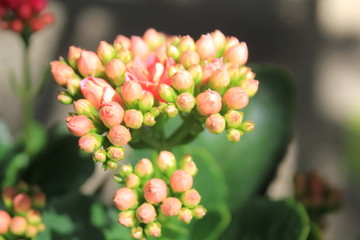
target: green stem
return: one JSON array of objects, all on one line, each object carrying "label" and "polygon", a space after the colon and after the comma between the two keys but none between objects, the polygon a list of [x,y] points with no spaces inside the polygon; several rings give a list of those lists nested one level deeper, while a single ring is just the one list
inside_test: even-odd
[{"label": "green stem", "polygon": [[167,141],[169,146],[172,147],[179,145],[181,145],[183,140],[187,138],[191,133],[194,129],[193,128],[197,126],[195,125],[199,125],[199,121],[198,123],[195,119],[189,118],[188,118],[184,120],[184,121],[174,133],[169,137]]}]

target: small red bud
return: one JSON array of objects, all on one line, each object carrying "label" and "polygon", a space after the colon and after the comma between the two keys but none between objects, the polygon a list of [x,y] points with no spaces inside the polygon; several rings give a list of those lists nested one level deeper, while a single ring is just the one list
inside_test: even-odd
[{"label": "small red bud", "polygon": [[202,35],[198,41],[197,39],[196,45],[196,49],[202,59],[210,59],[216,57],[216,53],[217,51],[215,43],[210,34],[205,34],[207,35]]},{"label": "small red bud", "polygon": [[170,184],[174,192],[183,192],[190,189],[191,188],[193,184],[193,180],[192,176],[183,170],[176,170],[172,175],[170,179]]},{"label": "small red bud", "polygon": [[170,197],[166,199],[165,199],[161,206],[161,211],[164,216],[170,217],[178,215],[181,209],[182,205],[181,201],[178,198]]},{"label": "small red bud", "polygon": [[19,19],[14,19],[16,20],[11,21],[10,26],[11,30],[15,31],[13,32],[21,33],[23,31],[24,27],[24,23]]},{"label": "small red bud", "polygon": [[12,220],[9,227],[10,232],[15,235],[23,235],[25,232],[27,227],[27,223],[25,218],[21,216],[15,216]]},{"label": "small red bud", "polygon": [[232,87],[226,91],[223,97],[223,100],[226,106],[231,109],[238,110],[242,109],[242,108],[246,107],[249,101],[249,97],[245,91],[242,88],[238,87]]},{"label": "small red bud", "polygon": [[222,107],[221,97],[219,93],[215,91],[210,90],[206,90],[198,95],[196,98],[197,102],[197,108],[200,114],[204,116],[206,116],[220,112],[220,111]]},{"label": "small red bud", "polygon": [[105,71],[108,78],[113,82],[115,86],[120,86],[124,83],[125,79],[125,76],[126,68],[124,64],[121,60],[117,59],[112,59],[106,66],[106,67]]},{"label": "small red bud", "polygon": [[102,105],[99,111],[99,114],[102,121],[106,127],[111,128],[117,125],[120,125],[123,121],[123,120],[125,113],[124,109],[123,109],[119,103],[113,101],[106,103],[102,104]]},{"label": "small red bud", "polygon": [[152,164],[150,160],[145,158],[142,158],[135,166],[135,171],[134,169],[135,175],[136,173],[139,177],[146,178],[151,177],[154,172],[154,169]]},{"label": "small red bud", "polygon": [[86,77],[93,76],[100,76],[102,75],[104,71],[104,67],[100,59],[95,52],[83,50],[81,53],[80,57],[78,60],[77,65],[78,69],[82,76]]},{"label": "small red bud", "polygon": [[46,203],[46,195],[44,193],[38,192],[39,193],[35,193],[32,198],[33,202],[33,207],[36,208],[44,208]]},{"label": "small red bud", "polygon": [[90,132],[94,127],[94,126],[90,119],[83,115],[76,115],[71,117],[68,119],[67,124],[68,130],[75,136],[80,137]]},{"label": "small red bud", "polygon": [[242,65],[246,64],[248,57],[248,50],[247,46],[245,42],[241,42],[236,45],[230,48],[229,47],[225,53],[225,59],[229,62],[238,63],[236,64]]},{"label": "small red bud", "polygon": [[101,147],[103,139],[103,137],[95,133],[88,133],[80,138],[78,143],[79,143],[80,148],[85,152],[87,153],[91,153]]},{"label": "small red bud", "polygon": [[133,109],[129,109],[131,110],[126,110],[124,118],[124,121],[127,127],[134,129],[137,129],[141,127],[143,122],[143,115],[141,111]]},{"label": "small red bud", "polygon": [[131,135],[129,129],[125,127],[122,125],[117,125],[113,127],[112,127],[109,132],[107,136],[110,142],[116,146],[123,146],[127,144],[131,139]]},{"label": "small red bud", "polygon": [[114,161],[119,161],[125,157],[124,148],[122,147],[110,146],[107,150],[107,157]]},{"label": "small red bud", "polygon": [[151,203],[152,204],[156,204],[160,203],[166,199],[167,195],[167,187],[165,182],[161,179],[157,178],[154,178],[150,180],[144,185],[144,196],[147,202]]},{"label": "small red bud", "polygon": [[197,219],[199,219],[203,218],[206,214],[207,210],[202,206],[198,206],[196,207],[192,210],[193,214],[193,217]]},{"label": "small red bud", "polygon": [[129,104],[132,104],[141,97],[142,93],[142,89],[141,85],[137,82],[130,80],[126,82],[125,82],[123,86],[121,88],[121,95],[124,100]]},{"label": "small red bud", "polygon": [[185,207],[192,208],[196,206],[200,203],[201,197],[199,193],[195,189],[192,189],[188,190],[182,194],[181,199],[182,202]]},{"label": "small red bud", "polygon": [[233,142],[239,142],[241,137],[242,133],[240,130],[234,129],[229,129],[227,132],[227,137],[228,141]]},{"label": "small red bud", "polygon": [[66,86],[69,79],[76,77],[76,75],[73,69],[69,66],[59,61],[53,61],[50,63],[51,67],[51,72],[54,78],[56,83],[61,86]]},{"label": "small red bud", "polygon": [[212,114],[206,119],[205,123],[205,127],[207,128],[210,133],[216,134],[220,134],[224,131],[226,123],[225,120],[225,118],[219,114]]},{"label": "small red bud", "polygon": [[114,196],[113,201],[115,205],[118,209],[123,211],[126,210],[135,208],[138,204],[138,200],[137,195],[135,191],[129,188],[125,187],[124,187],[117,190]]},{"label": "small red bud", "polygon": [[123,211],[119,213],[118,218],[118,222],[122,225],[126,227],[132,227],[136,224],[135,211],[133,210],[129,210],[127,211]]},{"label": "small red bud", "polygon": [[154,221],[155,220],[157,215],[154,206],[148,203],[143,203],[142,205],[137,208],[136,213],[137,219],[141,222],[147,224]]},{"label": "small red bud", "polygon": [[13,203],[13,207],[15,211],[16,212],[21,213],[27,211],[31,208],[32,204],[32,200],[31,199],[28,195],[23,193],[18,193],[14,198]]},{"label": "small red bud", "polygon": [[148,224],[147,224],[145,228],[145,232],[147,236],[152,237],[160,237],[161,235],[161,224],[158,222],[152,222]]},{"label": "small red bud", "polygon": [[191,210],[187,208],[182,208],[179,213],[178,215],[178,219],[181,221],[182,221],[187,224],[189,224],[191,221],[193,217],[193,214]]},{"label": "small red bud", "polygon": [[5,234],[8,232],[9,227],[11,223],[11,218],[9,214],[5,211],[4,210],[0,210],[0,235]]}]

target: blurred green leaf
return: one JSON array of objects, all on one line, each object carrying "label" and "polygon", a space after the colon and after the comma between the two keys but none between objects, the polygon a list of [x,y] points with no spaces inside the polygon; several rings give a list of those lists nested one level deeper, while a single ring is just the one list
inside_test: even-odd
[{"label": "blurred green leaf", "polygon": [[130,229],[120,225],[117,221],[119,211],[114,208],[109,208],[107,211],[108,221],[108,225],[106,228],[102,228],[106,240],[131,240],[133,239],[130,234]]},{"label": "blurred green leaf", "polygon": [[17,179],[20,171],[22,171],[28,166],[29,162],[29,158],[27,154],[25,153],[18,153],[12,158],[8,166],[6,167],[5,176],[2,182],[3,186],[10,185],[14,185],[17,181],[19,179]]},{"label": "blurred green leaf", "polygon": [[10,150],[12,146],[14,141],[12,136],[5,122],[1,118],[0,121],[0,165],[4,159],[4,158],[6,155]]},{"label": "blurred green leaf", "polygon": [[224,174],[225,178],[230,194],[228,199],[228,203],[232,211],[238,210],[246,200],[256,194],[263,193],[266,189],[287,149],[287,146],[291,138],[295,104],[295,89],[293,84],[292,77],[288,72],[278,67],[266,66],[259,66],[252,68],[257,75],[256,79],[260,81],[259,91],[255,97],[251,99],[250,103],[245,109],[245,119],[252,119],[256,125],[255,131],[247,134],[243,136],[239,143],[231,143],[226,140],[225,133],[219,136],[210,134],[206,131],[190,145],[192,146],[202,146],[207,149],[210,153],[217,161]]},{"label": "blurred green leaf", "polygon": [[43,149],[46,144],[46,138],[47,138],[45,130],[40,124],[34,121],[33,121],[29,129],[29,133],[27,133],[28,135],[32,137],[26,139],[26,152],[29,153],[30,156],[32,156],[36,154]]},{"label": "blurred green leaf", "polygon": [[62,124],[50,130],[47,144],[43,150],[34,157],[24,175],[25,180],[30,183],[38,183],[49,198],[55,196],[62,195],[72,191],[78,190],[80,187],[93,172],[94,170],[94,164],[89,154],[80,154],[80,152],[76,138],[67,133],[63,124]]},{"label": "blurred green leaf", "polygon": [[259,199],[254,199],[246,203],[243,208],[239,213],[241,214],[240,221],[238,225],[239,229],[238,234],[236,239],[247,240],[293,240],[306,240],[308,236],[310,228],[310,223],[309,218],[303,205],[292,199],[288,199],[279,201],[274,201],[258,198]]},{"label": "blurred green leaf", "polygon": [[91,222],[93,226],[100,228],[106,226],[106,210],[103,205],[99,202],[94,202],[91,206],[91,210],[90,208],[91,214]]},{"label": "blurred green leaf", "polygon": [[323,240],[323,237],[321,232],[318,226],[313,222],[312,221],[310,228],[310,232],[308,237],[307,240]]}]

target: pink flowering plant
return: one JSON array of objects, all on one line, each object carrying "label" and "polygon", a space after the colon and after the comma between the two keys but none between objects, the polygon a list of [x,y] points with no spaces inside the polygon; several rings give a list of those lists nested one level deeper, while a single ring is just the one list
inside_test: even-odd
[{"label": "pink flowering plant", "polygon": [[[149,28],[141,37],[118,35],[112,43],[102,41],[94,51],[84,49],[80,46],[71,46],[66,55],[50,63],[50,72],[59,88],[57,99],[62,104],[70,105],[68,116],[63,116],[66,122],[46,130],[35,120],[34,103],[43,87],[30,85],[29,62],[25,60],[25,84],[17,84],[23,104],[23,125],[21,138],[17,139],[6,133],[6,126],[1,121],[0,148],[0,182],[4,198],[0,205],[0,239],[191,239],[305,239],[316,236],[304,206],[293,199],[274,201],[267,199],[264,195],[290,140],[294,105],[294,88],[289,74],[281,68],[267,65],[248,65],[248,48],[245,42],[216,30],[196,39],[189,36],[171,36]],[[17,32],[22,39],[27,52],[31,36],[54,20],[43,12],[45,1],[0,1],[1,27]],[[111,182],[116,186],[110,194],[105,183],[90,184],[94,190],[87,194],[83,189],[89,182],[96,165],[103,171],[97,175],[111,175]],[[109,205],[102,199],[113,199]],[[30,183],[25,185],[21,178]]]}]

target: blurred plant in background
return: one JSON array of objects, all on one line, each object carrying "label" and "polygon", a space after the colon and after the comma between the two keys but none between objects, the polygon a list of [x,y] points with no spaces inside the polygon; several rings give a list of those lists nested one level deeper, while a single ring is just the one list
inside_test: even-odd
[{"label": "blurred plant in background", "polygon": [[[58,94],[58,100],[65,104],[73,104],[74,110],[66,120],[68,130],[80,140],[70,136],[62,123],[46,131],[34,118],[34,103],[46,82],[49,69],[45,70],[40,86],[31,85],[28,51],[32,34],[53,21],[52,15],[41,13],[47,3],[43,1],[0,1],[1,26],[19,33],[24,43],[24,78],[22,83],[9,77],[16,93],[23,103],[23,129],[21,137],[13,141],[4,122],[0,123],[0,183],[4,193],[22,179],[31,184],[38,184],[46,195],[48,202],[41,216],[41,222],[36,222],[38,234],[35,238],[27,230],[16,232],[12,230],[10,219],[18,218],[29,226],[34,223],[23,214],[17,218],[10,201],[4,198],[4,205],[0,205],[0,232],[5,239],[17,239],[25,236],[34,239],[143,239],[147,236],[165,239],[322,239],[314,215],[301,194],[296,193],[295,198],[274,201],[265,197],[265,192],[274,176],[292,135],[292,127],[295,109],[295,90],[291,74],[278,66],[260,65],[245,66],[248,54],[247,45],[233,37],[226,37],[219,30],[202,36],[196,41],[189,36],[168,36],[150,28],[142,37],[134,36],[128,38],[120,34],[112,44],[101,42],[96,52],[70,46],[68,57],[51,63],[51,71],[57,84],[65,88]],[[100,200],[104,186],[100,185],[91,196],[85,196],[79,189],[95,170],[89,158],[101,164],[102,168],[109,171],[117,169],[120,160],[127,160],[114,175],[114,180],[122,185],[115,194],[113,201],[116,207],[106,205]],[[135,149],[124,154],[126,143]],[[27,191],[16,189],[22,194],[33,194]],[[262,84],[257,95],[258,81]],[[254,129],[256,122],[256,131],[246,134]],[[84,151],[79,153],[77,145]]]}]

